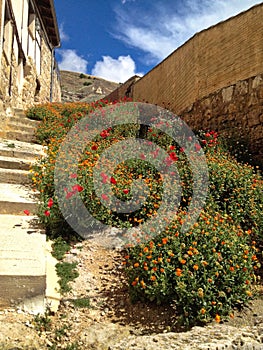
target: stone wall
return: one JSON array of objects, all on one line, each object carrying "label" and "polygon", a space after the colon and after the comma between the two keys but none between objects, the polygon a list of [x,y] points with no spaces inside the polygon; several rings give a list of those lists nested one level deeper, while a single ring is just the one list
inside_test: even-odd
[{"label": "stone wall", "polygon": [[135,101],[144,101],[167,108],[184,119],[191,128],[198,129],[204,128],[215,129],[230,136],[241,137],[248,143],[254,159],[259,163],[263,164],[263,146],[262,142],[263,124],[262,100],[263,96],[262,85],[263,61],[263,3],[197,34],[175,51],[146,75],[132,85],[130,91],[122,91],[121,86],[118,90],[118,98],[128,95]]},{"label": "stone wall", "polygon": [[135,75],[122,84],[105,98],[109,99],[108,100],[113,102],[118,100],[126,96],[127,97],[131,94],[133,86],[140,78],[139,76]]},{"label": "stone wall", "polygon": [[[4,111],[8,108],[19,108],[24,109],[36,103],[41,103],[50,101],[51,73],[52,68],[51,63],[52,57],[51,52],[47,45],[43,40],[41,55],[41,75],[37,74],[35,65],[32,58],[28,56],[23,69],[23,86],[20,92],[17,84],[18,64],[13,54],[12,55],[11,66],[7,61],[4,54],[2,56],[2,62],[0,74],[1,83],[0,84],[0,97],[2,108],[0,108]],[[53,72],[53,101],[61,101],[60,81],[56,69]],[[9,82],[11,79],[11,89],[9,92]]]},{"label": "stone wall", "polygon": [[201,129],[212,129],[216,130],[230,138],[237,139],[245,145],[253,155],[252,158],[257,164],[263,166],[263,73],[259,75],[237,82],[212,93],[193,103],[180,113],[180,117],[194,130]]},{"label": "stone wall", "polygon": [[[61,97],[60,80],[54,62],[54,50],[51,41],[55,38],[50,38],[47,33],[48,27],[42,27],[37,29],[38,17],[34,17],[34,27],[27,23],[30,17],[29,10],[29,2],[22,3],[13,1],[11,5],[0,0],[0,120],[4,120],[5,117],[11,113],[14,108],[25,109],[37,103],[42,103],[50,101],[51,97],[51,84],[52,86],[52,101],[61,101]],[[6,18],[5,27],[3,24],[4,17]],[[9,22],[11,24],[9,29]]]},{"label": "stone wall", "polygon": [[212,92],[263,72],[263,27],[262,23],[263,13],[263,4],[260,4],[243,13],[231,18],[197,34],[175,51],[146,75],[134,84],[132,94],[133,99],[137,101],[144,100],[161,106],[170,102],[170,107],[174,112],[178,114],[193,102],[202,98]]}]

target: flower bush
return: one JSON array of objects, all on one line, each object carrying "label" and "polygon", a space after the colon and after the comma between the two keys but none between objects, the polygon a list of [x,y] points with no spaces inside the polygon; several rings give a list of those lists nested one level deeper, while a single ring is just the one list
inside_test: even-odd
[{"label": "flower bush", "polygon": [[182,224],[185,218],[185,212],[178,213],[177,219],[168,226],[165,232],[148,242],[129,249],[124,262],[133,300],[156,301],[157,303],[174,301],[183,324],[190,325],[202,322],[207,322],[213,319],[217,321],[231,314],[234,307],[240,307],[247,303],[253,295],[252,286],[254,279],[254,271],[258,268],[257,251],[255,243],[249,244],[250,231],[243,231],[240,226],[236,226],[230,216],[204,210],[200,215],[199,219],[187,233],[180,233]]},{"label": "flower bush", "polygon": [[[125,266],[132,299],[161,303],[174,301],[184,324],[194,324],[214,320],[218,322],[232,313],[233,308],[243,306],[253,297],[253,285],[255,274],[260,267],[260,258],[259,249],[263,244],[263,197],[262,190],[263,181],[260,172],[252,166],[238,162],[225,148],[219,135],[214,131],[201,131],[197,133],[199,142],[194,143],[189,139],[190,154],[198,158],[201,147],[205,153],[209,176],[209,188],[205,205],[196,223],[185,233],[180,232],[182,225],[186,219],[186,213],[193,196],[193,176],[190,164],[184,149],[169,136],[157,128],[147,128],[144,132],[146,142],[156,144],[167,152],[166,164],[168,168],[175,163],[179,174],[182,194],[178,210],[173,221],[161,232],[156,231],[153,236],[145,232],[144,242],[138,240],[138,245],[126,248]],[[113,169],[111,177],[101,171],[100,182],[110,184],[113,193],[119,200],[126,201],[132,199],[132,184],[134,180],[141,180],[141,194],[147,193],[147,199],[139,209],[130,214],[124,213],[118,214],[102,204],[110,201],[109,194],[104,192],[100,198],[95,192],[92,175],[98,160],[108,148],[127,138],[136,138],[141,131],[137,124],[125,124],[98,131],[97,135],[85,145],[76,173],[69,174],[73,181],[72,186],[63,190],[65,198],[76,209],[75,197],[78,192],[83,202],[95,218],[108,225],[119,227],[135,227],[158,215],[158,211],[163,198],[163,184],[161,175],[142,153],[138,159],[127,159]],[[28,115],[32,118],[42,120],[37,135],[40,142],[47,146],[46,156],[41,159],[32,167],[32,179],[35,186],[40,192],[41,202],[38,215],[46,226],[49,235],[67,237],[72,234],[72,230],[63,217],[59,209],[54,186],[54,171],[60,145],[73,125],[87,114],[92,118],[96,118],[96,110],[103,111],[103,107],[109,104],[106,100],[88,104],[79,103],[42,105],[29,110]],[[67,155],[59,154],[66,159],[63,166],[67,167]],[[158,154],[153,152],[152,157],[157,158]],[[175,188],[170,188],[171,194]]]}]

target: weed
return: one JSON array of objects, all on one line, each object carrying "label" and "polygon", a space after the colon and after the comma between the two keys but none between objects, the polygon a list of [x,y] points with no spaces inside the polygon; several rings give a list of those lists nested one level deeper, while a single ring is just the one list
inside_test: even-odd
[{"label": "weed", "polygon": [[78,271],[76,270],[77,264],[78,263],[61,262],[56,264],[56,269],[59,280],[60,290],[61,294],[65,294],[65,293],[70,291],[72,289],[71,288],[68,283],[72,281],[78,277],[79,275]]},{"label": "weed", "polygon": [[69,251],[70,247],[70,245],[60,237],[58,237],[54,242],[52,245],[53,251],[52,250],[52,255],[58,260],[62,260],[66,252]]},{"label": "weed", "polygon": [[87,298],[80,298],[73,300],[72,299],[72,304],[77,308],[90,308],[90,298],[86,297]]},{"label": "weed", "polygon": [[15,144],[14,143],[10,143],[6,145],[8,146],[7,147],[11,148],[15,148]]},{"label": "weed", "polygon": [[47,309],[44,314],[45,315],[38,314],[35,316],[33,322],[35,326],[35,329],[40,333],[48,331],[52,330],[51,329],[51,324],[50,311],[51,310]]}]

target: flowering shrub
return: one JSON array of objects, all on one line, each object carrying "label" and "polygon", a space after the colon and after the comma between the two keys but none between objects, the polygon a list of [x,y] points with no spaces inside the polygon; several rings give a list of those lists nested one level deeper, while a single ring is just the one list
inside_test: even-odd
[{"label": "flowering shrub", "polygon": [[207,322],[214,319],[218,322],[222,318],[231,314],[234,307],[244,305],[253,296],[252,285],[254,278],[254,271],[258,268],[255,241],[251,246],[248,242],[250,231],[243,231],[240,226],[235,226],[230,216],[213,212],[203,211],[198,220],[187,233],[179,233],[185,217],[185,212],[181,211],[176,220],[167,227],[166,231],[147,243],[128,249],[124,262],[133,300],[143,300],[156,301],[157,303],[174,301],[184,324],[192,325],[198,322]]},{"label": "flowering shrub", "polygon": [[[143,131],[147,143],[153,142],[167,152],[166,164],[168,168],[175,163],[179,174],[182,191],[178,212],[173,222],[169,224],[163,232],[154,232],[154,237],[142,242],[138,241],[138,246],[128,248],[125,261],[128,282],[133,300],[139,299],[160,302],[176,301],[177,309],[185,324],[193,324],[197,322],[207,322],[214,319],[218,322],[230,314],[235,306],[242,306],[253,297],[252,285],[260,265],[258,248],[263,244],[263,210],[262,177],[252,166],[238,162],[222,147],[219,135],[214,131],[200,131],[198,135],[199,143],[191,143],[192,139],[187,140],[192,147],[191,151],[197,158],[202,146],[205,153],[209,174],[209,189],[205,206],[196,223],[185,233],[181,233],[181,227],[186,218],[186,212],[193,196],[193,176],[189,161],[184,149],[169,136],[156,128],[148,128]],[[75,210],[75,197],[78,192],[92,215],[103,223],[117,227],[135,227],[156,216],[163,197],[162,177],[142,153],[138,159],[130,159],[121,163],[114,169],[110,177],[101,171],[100,175],[101,184],[109,183],[115,196],[122,201],[128,201],[132,196],[131,186],[135,179],[141,180],[141,192],[147,190],[147,199],[139,209],[130,214],[123,213],[118,214],[102,204],[110,200],[108,193],[103,193],[99,198],[94,189],[92,173],[97,162],[106,149],[124,139],[138,137],[140,130],[136,124],[125,124],[98,131],[98,135],[86,144],[76,172],[69,175],[76,181],[71,187],[64,189],[65,200],[71,201]],[[32,179],[41,196],[39,215],[51,236],[66,236],[72,232],[59,209],[54,187],[54,171],[59,148],[66,135],[73,125],[87,114],[92,118],[91,112],[107,105],[107,100],[89,104],[78,103],[42,105],[29,110],[30,117],[43,120],[37,132],[39,141],[47,146],[46,157],[42,158],[32,169]],[[152,157],[156,158],[158,154],[153,152]]]}]

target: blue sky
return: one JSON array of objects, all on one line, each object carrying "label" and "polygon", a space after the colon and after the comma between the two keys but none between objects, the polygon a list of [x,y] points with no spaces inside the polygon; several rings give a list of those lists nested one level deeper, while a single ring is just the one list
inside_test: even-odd
[{"label": "blue sky", "polygon": [[241,12],[261,2],[256,0],[66,0],[54,0],[61,37],[61,48],[56,50],[56,55],[60,69],[95,75],[111,81],[123,82],[135,74],[142,75],[146,73],[196,33],[217,23]]}]

